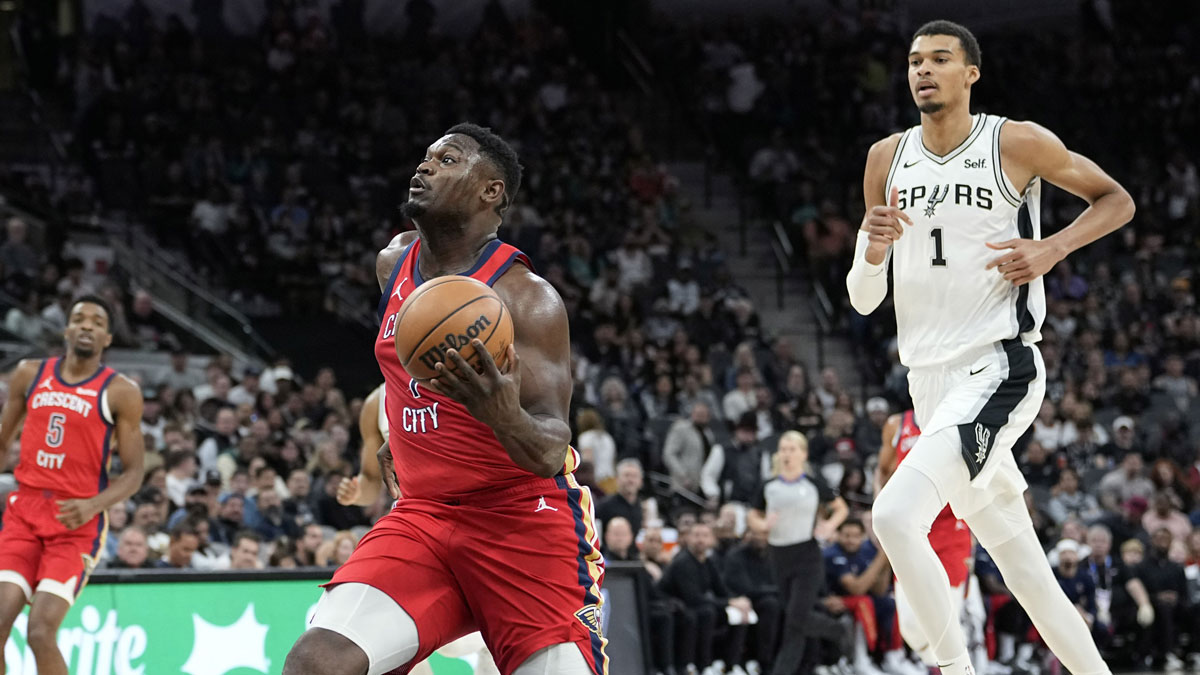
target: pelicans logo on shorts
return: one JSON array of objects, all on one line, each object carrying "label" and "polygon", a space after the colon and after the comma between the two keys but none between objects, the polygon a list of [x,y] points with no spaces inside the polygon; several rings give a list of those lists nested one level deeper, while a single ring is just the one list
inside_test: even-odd
[{"label": "pelicans logo on shorts", "polygon": [[584,607],[575,613],[576,618],[590,631],[597,635],[601,635],[601,622],[600,609],[598,605],[592,604]]}]

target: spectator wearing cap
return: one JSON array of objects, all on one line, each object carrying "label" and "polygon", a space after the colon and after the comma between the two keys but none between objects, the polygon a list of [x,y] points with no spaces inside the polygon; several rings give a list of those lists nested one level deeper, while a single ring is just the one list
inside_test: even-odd
[{"label": "spectator wearing cap", "polygon": [[171,353],[169,365],[159,372],[154,382],[162,387],[169,387],[175,391],[192,390],[204,382],[204,376],[189,368],[189,351],[178,347]]},{"label": "spectator wearing cap", "polygon": [[701,490],[713,507],[726,502],[749,504],[754,498],[763,480],[770,475],[770,457],[763,452],[758,441],[758,421],[756,412],[747,411],[736,421],[733,437],[729,444],[714,444],[702,468],[701,475]]},{"label": "spectator wearing cap", "polygon": [[194,484],[197,471],[196,453],[185,450],[178,450],[169,452],[165,461],[167,497],[175,508],[184,506],[186,493]]},{"label": "spectator wearing cap", "polygon": [[881,397],[872,397],[867,401],[865,408],[866,416],[857,420],[854,438],[857,450],[863,457],[878,454],[881,444],[883,427],[886,423],[890,412],[890,406],[887,400]]},{"label": "spectator wearing cap", "polygon": [[167,421],[164,415],[158,390],[153,387],[144,387],[142,391],[144,402],[143,413],[141,421],[141,431],[144,436],[149,436],[153,441],[152,449],[161,451],[165,448],[164,437],[164,432],[167,425]]},{"label": "spectator wearing cap", "polygon": [[223,496],[220,501],[220,506],[216,520],[215,527],[211,532],[210,538],[215,542],[232,545],[233,539],[237,532],[245,528],[244,516],[245,496],[234,491]]},{"label": "spectator wearing cap", "polygon": [[1096,589],[1094,580],[1081,564],[1081,545],[1073,539],[1061,539],[1053,550],[1057,555],[1057,565],[1052,569],[1061,588],[1092,630],[1103,634],[1108,628],[1097,621]]},{"label": "spectator wearing cap", "polygon": [[1099,449],[1099,453],[1113,461],[1122,461],[1126,454],[1135,450],[1136,438],[1135,432],[1136,428],[1134,419],[1126,415],[1121,415],[1114,419],[1112,425],[1113,433],[1109,441]]},{"label": "spectator wearing cap", "polygon": [[230,390],[228,396],[228,401],[235,406],[246,404],[252,405],[256,404],[258,396],[262,392],[260,381],[262,370],[252,365],[244,370],[241,382]]},{"label": "spectator wearing cap", "polygon": [[212,505],[208,490],[202,485],[195,485],[188,490],[183,504],[173,511],[168,518],[166,526],[168,530],[186,518],[198,515],[207,519],[214,518],[217,511]]},{"label": "spectator wearing cap", "polygon": [[1107,510],[1115,512],[1120,510],[1119,505],[1125,504],[1130,498],[1139,497],[1145,504],[1154,492],[1154,484],[1145,476],[1143,458],[1139,451],[1129,451],[1124,455],[1119,466],[1101,479],[1098,489],[1101,503]]},{"label": "spectator wearing cap", "polygon": [[155,567],[155,563],[151,560],[147,536],[144,530],[136,526],[130,526],[121,532],[118,542],[115,558],[106,563],[106,568],[119,569],[143,569]]}]

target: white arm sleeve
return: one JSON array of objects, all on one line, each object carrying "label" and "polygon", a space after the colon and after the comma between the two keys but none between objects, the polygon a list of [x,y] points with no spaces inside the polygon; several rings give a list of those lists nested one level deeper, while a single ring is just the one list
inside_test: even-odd
[{"label": "white arm sleeve", "polygon": [[868,233],[859,229],[857,236],[853,264],[847,276],[847,288],[851,304],[860,314],[868,315],[876,309],[887,294],[887,277],[886,273],[887,263],[891,255],[890,248],[883,262],[877,266],[866,262],[865,255],[868,244]]}]

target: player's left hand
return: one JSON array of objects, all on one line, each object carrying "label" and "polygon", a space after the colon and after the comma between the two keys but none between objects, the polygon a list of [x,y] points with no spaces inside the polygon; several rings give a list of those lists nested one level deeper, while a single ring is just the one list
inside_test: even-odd
[{"label": "player's left hand", "polygon": [[71,500],[58,500],[59,511],[54,517],[67,528],[73,530],[78,528],[90,521],[101,510],[89,499],[73,499]]},{"label": "player's left hand", "polygon": [[448,350],[444,361],[436,365],[437,375],[429,381],[429,388],[464,405],[474,418],[488,425],[494,427],[515,417],[520,411],[520,363],[513,345],[508,345],[504,369],[499,368],[481,340],[476,339],[471,342],[479,357],[480,373],[466,361],[456,349]]},{"label": "player's left hand", "polygon": [[985,243],[989,248],[999,251],[1012,249],[1010,252],[995,259],[987,264],[986,269],[998,268],[1006,280],[1018,286],[1028,283],[1048,273],[1064,256],[1054,244],[1046,240],[1014,239],[997,243]]}]

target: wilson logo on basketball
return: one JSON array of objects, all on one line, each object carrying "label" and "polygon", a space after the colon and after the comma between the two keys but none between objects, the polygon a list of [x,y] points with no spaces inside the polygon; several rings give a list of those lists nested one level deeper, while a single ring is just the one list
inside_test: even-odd
[{"label": "wilson logo on basketball", "polygon": [[463,333],[456,334],[450,333],[445,336],[441,343],[435,345],[420,355],[419,359],[427,368],[434,369],[436,364],[445,360],[446,352],[450,349],[455,349],[460,351],[469,344],[471,340],[479,337],[493,323],[486,315],[480,315],[475,322],[467,326]]}]

